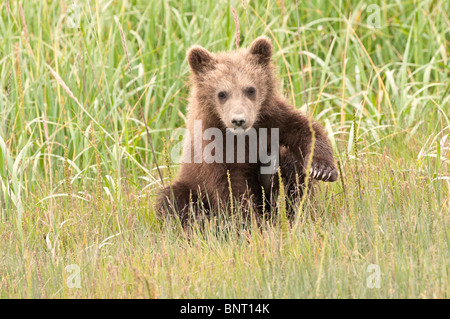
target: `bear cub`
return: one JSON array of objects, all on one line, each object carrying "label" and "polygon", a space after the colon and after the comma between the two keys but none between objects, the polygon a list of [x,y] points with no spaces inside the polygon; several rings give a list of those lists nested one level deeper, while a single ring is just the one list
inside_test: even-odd
[{"label": "bear cub", "polygon": [[187,129],[183,147],[182,161],[178,178],[172,184],[161,191],[157,203],[157,212],[164,214],[177,214],[183,222],[188,220],[201,209],[213,215],[220,210],[229,211],[231,200],[240,205],[240,210],[246,212],[250,210],[258,212],[273,207],[279,187],[279,169],[287,197],[294,200],[300,196],[312,142],[311,126],[314,132],[315,141],[310,173],[312,179],[331,182],[336,180],[338,176],[329,139],[321,126],[309,119],[289,104],[279,91],[275,74],[275,68],[271,61],[273,49],[270,40],[265,37],[258,37],[248,49],[240,49],[235,51],[215,54],[200,46],[194,46],[187,51],[187,58],[191,71],[191,93],[188,108]]}]

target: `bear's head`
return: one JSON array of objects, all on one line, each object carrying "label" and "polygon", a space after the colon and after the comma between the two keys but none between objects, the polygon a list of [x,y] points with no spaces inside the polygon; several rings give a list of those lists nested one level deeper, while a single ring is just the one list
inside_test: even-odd
[{"label": "bear's head", "polygon": [[264,37],[258,37],[249,48],[235,51],[215,54],[200,46],[194,46],[187,52],[187,58],[191,69],[194,97],[198,100],[198,104],[206,109],[201,112],[213,112],[221,120],[224,127],[232,129],[242,129],[246,130],[252,127],[257,120],[262,108],[267,105],[266,100],[272,93],[275,86],[273,72],[273,66],[271,65],[272,47],[270,40]]}]

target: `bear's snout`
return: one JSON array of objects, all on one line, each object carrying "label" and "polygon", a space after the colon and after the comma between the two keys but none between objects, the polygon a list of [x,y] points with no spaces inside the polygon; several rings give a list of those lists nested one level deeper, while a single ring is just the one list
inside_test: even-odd
[{"label": "bear's snout", "polygon": [[245,116],[241,115],[236,115],[232,117],[231,122],[231,123],[234,127],[235,128],[244,128],[244,126],[246,122]]}]

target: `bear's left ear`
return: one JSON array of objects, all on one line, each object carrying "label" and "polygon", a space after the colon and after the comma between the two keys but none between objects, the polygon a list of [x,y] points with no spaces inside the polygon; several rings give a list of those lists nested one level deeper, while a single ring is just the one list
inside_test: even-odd
[{"label": "bear's left ear", "polygon": [[272,46],[271,42],[268,38],[261,36],[254,40],[250,47],[249,52],[252,54],[257,56],[258,60],[259,63],[264,64],[268,64],[272,55]]},{"label": "bear's left ear", "polygon": [[214,69],[215,60],[214,56],[207,50],[201,46],[195,45],[188,50],[187,56],[188,62],[193,72],[198,75],[209,69]]}]

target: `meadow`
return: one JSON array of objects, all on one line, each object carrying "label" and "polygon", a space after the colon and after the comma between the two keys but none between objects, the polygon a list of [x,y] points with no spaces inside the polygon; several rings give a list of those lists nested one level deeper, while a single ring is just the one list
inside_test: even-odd
[{"label": "meadow", "polygon": [[[31,1],[1,1],[0,11],[0,298],[448,298],[450,294],[449,261],[450,137],[450,60],[450,2],[445,0],[351,1],[328,0],[310,1],[177,1],[161,0]],[[260,34],[272,40],[281,89],[292,104],[324,125],[332,142],[341,177],[334,183],[318,183],[314,194],[298,204],[295,220],[286,219],[281,198],[278,212],[260,226],[253,224],[243,227],[226,216],[184,229],[174,219],[162,220],[153,213],[157,193],[161,186],[159,171],[167,184],[174,180],[179,166],[170,154],[178,142],[177,129],[184,128],[189,87],[189,70],[185,51],[196,43],[214,52],[246,47]]]}]

